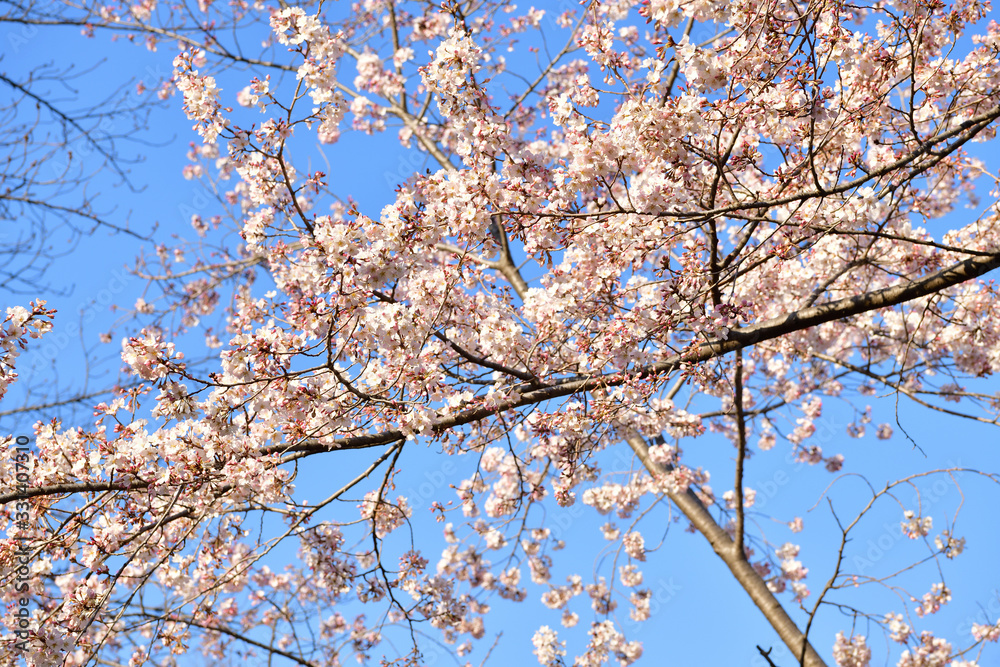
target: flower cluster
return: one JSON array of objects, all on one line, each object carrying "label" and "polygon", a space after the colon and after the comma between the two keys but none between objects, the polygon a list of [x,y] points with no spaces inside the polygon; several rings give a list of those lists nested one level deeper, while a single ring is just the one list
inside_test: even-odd
[{"label": "flower cluster", "polygon": [[868,667],[871,656],[871,650],[867,645],[865,636],[857,635],[847,638],[842,633],[838,631],[833,649],[834,660],[839,667]]},{"label": "flower cluster", "polygon": [[136,375],[146,380],[154,380],[166,377],[170,372],[183,369],[183,364],[177,362],[185,356],[180,352],[175,352],[174,342],[165,341],[159,331],[143,329],[140,333],[140,337],[132,337],[122,340],[122,360]]},{"label": "flower cluster", "polygon": [[229,123],[222,114],[224,110],[219,100],[219,90],[213,77],[199,74],[197,68],[206,62],[204,53],[196,49],[180,52],[174,60],[174,83],[178,90],[182,92],[184,99],[184,109],[189,119],[196,121],[194,128],[203,138],[206,143],[214,144],[218,136]]},{"label": "flower cluster", "polygon": [[990,625],[986,625],[975,623],[972,626],[971,632],[973,637],[977,642],[982,641],[997,642],[1000,638],[1000,621]]},{"label": "flower cluster", "polygon": [[780,572],[768,582],[768,587],[773,591],[779,593],[784,591],[787,584],[790,584],[796,600],[800,601],[809,595],[809,590],[803,581],[808,576],[808,570],[797,558],[801,547],[791,543],[787,543],[775,551],[780,561]]},{"label": "flower cluster", "polygon": [[947,558],[951,559],[956,557],[964,551],[965,543],[965,538],[957,538],[952,535],[951,531],[946,530],[940,535],[935,538],[934,542],[936,547],[939,551],[944,553]]},{"label": "flower cluster", "polygon": [[548,626],[542,626],[535,633],[531,641],[535,647],[533,653],[537,656],[539,663],[545,667],[555,667],[563,664],[562,657],[566,655],[565,642],[558,641],[558,634]]},{"label": "flower cluster", "polygon": [[375,489],[366,494],[364,500],[359,506],[362,518],[372,523],[374,532],[379,537],[383,537],[404,524],[408,518],[412,516],[412,511],[406,498],[399,495],[394,503],[380,497]]},{"label": "flower cluster", "polygon": [[888,613],[885,617],[884,621],[891,634],[891,639],[899,643],[907,643],[908,640],[912,633],[912,628],[904,622],[902,614],[898,614]]},{"label": "flower cluster", "polygon": [[916,539],[927,536],[931,531],[933,522],[931,517],[922,517],[918,516],[911,510],[905,510],[904,515],[905,521],[901,522],[901,527],[904,534],[911,539]]},{"label": "flower cluster", "polygon": [[46,309],[44,299],[31,302],[31,311],[20,306],[6,308],[6,317],[0,325],[0,372],[0,399],[4,396],[10,384],[16,381],[17,375],[15,369],[16,359],[27,346],[26,338],[37,339],[52,328],[52,318],[55,313],[55,309]]},{"label": "flower cluster", "polygon": [[924,594],[916,610],[916,614],[921,617],[925,615],[936,613],[942,606],[951,600],[951,591],[942,583],[935,583],[932,587],[930,592]]},{"label": "flower cluster", "polygon": [[949,662],[952,647],[950,643],[943,639],[936,637],[930,632],[925,631],[920,634],[920,644],[917,648],[903,652],[898,663],[898,667],[945,667]]}]

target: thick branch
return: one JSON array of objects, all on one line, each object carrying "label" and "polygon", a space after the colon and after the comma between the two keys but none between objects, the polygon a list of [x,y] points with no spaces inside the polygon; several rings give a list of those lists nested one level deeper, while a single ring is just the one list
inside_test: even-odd
[{"label": "thick branch", "polygon": [[[805,667],[826,667],[825,663],[787,613],[774,595],[768,588],[766,583],[742,554],[742,549],[734,543],[726,532],[714,519],[692,490],[689,488],[682,493],[667,492],[668,497],[682,511],[692,524],[708,541],[715,552],[723,561],[786,645],[794,655],[805,655],[799,663]],[[626,440],[646,468],[655,479],[666,475],[669,471],[650,459],[647,442],[633,430],[626,434]]]},{"label": "thick branch", "polygon": [[[730,352],[836,320],[892,306],[935,293],[980,276],[1000,266],[1000,253],[989,257],[974,257],[915,281],[808,308],[730,332],[727,338],[703,343],[689,352],[671,356],[666,360],[627,372],[618,372],[586,378],[569,378],[541,388],[514,395],[492,407],[476,406],[437,421],[432,429],[437,434],[452,428],[484,419],[501,412],[574,394],[611,386],[617,386],[642,378],[668,374],[687,364],[702,362]],[[317,452],[338,449],[357,449],[383,445],[405,437],[403,431],[394,429],[383,433],[349,437],[330,445],[309,441],[291,445],[273,445],[263,449],[262,453],[297,451]]]},{"label": "thick branch", "polygon": [[[661,362],[627,372],[606,374],[588,378],[570,378],[499,401],[495,406],[476,406],[436,421],[432,429],[438,434],[459,426],[487,419],[499,413],[561,397],[627,383],[641,378],[668,374],[687,364],[705,361],[741,349],[815,326],[870,311],[889,307],[938,292],[982,275],[1000,266],[1000,253],[989,257],[974,257],[915,281],[812,307],[730,332],[727,339],[703,343],[690,352],[673,356]],[[406,439],[407,435],[399,428],[382,432],[351,436],[327,445],[311,440],[291,444],[280,443],[262,447],[258,455],[282,453],[298,458],[294,453],[316,453],[344,449],[364,449],[388,444]],[[90,491],[127,490],[134,487],[127,482],[104,482],[68,483],[30,489],[20,496],[16,492],[0,494],[0,505],[14,499]]]},{"label": "thick branch", "polygon": [[735,476],[736,531],[734,541],[738,548],[736,555],[745,560],[744,541],[745,519],[743,480],[747,446],[746,431],[746,422],[743,407],[743,375],[742,350],[737,350],[734,375],[734,400],[738,447]]}]

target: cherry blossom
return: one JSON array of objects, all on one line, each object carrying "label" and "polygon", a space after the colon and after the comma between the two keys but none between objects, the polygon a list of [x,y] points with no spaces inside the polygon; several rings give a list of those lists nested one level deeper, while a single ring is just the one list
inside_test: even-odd
[{"label": "cherry blossom", "polygon": [[997,642],[1000,638],[1000,621],[991,625],[973,624],[972,629],[972,634],[976,641],[982,641]]},{"label": "cherry blossom", "polygon": [[886,615],[885,620],[887,627],[890,631],[892,640],[901,643],[907,642],[912,633],[912,628],[904,622],[904,618],[902,614],[896,614],[890,613]]},{"label": "cherry blossom", "polygon": [[920,644],[916,649],[903,651],[898,663],[899,667],[944,667],[948,662],[951,652],[951,645],[945,640],[934,636],[929,631],[923,631],[920,636]]},{"label": "cherry blossom", "polygon": [[932,517],[919,517],[913,510],[906,510],[904,513],[905,522],[901,522],[901,526],[904,534],[911,539],[917,539],[918,537],[927,536],[932,528]]},{"label": "cherry blossom", "polygon": [[539,664],[549,667],[563,664],[561,657],[566,655],[565,642],[559,642],[557,633],[546,626],[542,626],[535,634],[532,640],[534,647],[533,653],[537,656]]},{"label": "cherry blossom", "polygon": [[838,667],[867,667],[871,658],[871,650],[866,644],[866,637],[857,635],[849,638],[844,637],[843,633],[838,633],[834,647],[834,658]]},{"label": "cherry blossom", "polygon": [[920,602],[920,606],[916,610],[916,615],[921,616],[935,613],[945,604],[951,600],[951,591],[942,583],[938,583],[933,585],[929,593],[925,593]]},{"label": "cherry blossom", "polygon": [[3,355],[0,359],[0,399],[4,396],[9,385],[14,382],[18,376],[15,370],[17,358],[27,346],[26,339],[38,339],[52,328],[52,317],[56,311],[45,308],[46,302],[42,299],[31,303],[31,310],[18,306],[6,308],[6,317],[0,325],[0,347]]}]

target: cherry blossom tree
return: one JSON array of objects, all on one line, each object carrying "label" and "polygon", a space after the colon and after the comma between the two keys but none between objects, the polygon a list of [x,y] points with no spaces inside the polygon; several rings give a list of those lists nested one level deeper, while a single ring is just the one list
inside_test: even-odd
[{"label": "cherry blossom tree", "polygon": [[[1,494],[7,530],[0,549],[5,601],[30,611],[5,617],[4,665],[166,665],[248,659],[272,665],[423,664],[428,643],[443,642],[458,656],[491,650],[491,605],[507,602],[531,609],[530,650],[542,665],[632,664],[644,648],[629,632],[652,616],[647,578],[659,559],[644,522],[658,516],[700,534],[732,575],[732,596],[748,596],[774,631],[759,647],[781,641],[799,665],[964,667],[995,659],[1000,619],[978,622],[963,636],[937,636],[927,621],[953,597],[946,576],[966,545],[955,525],[942,527],[900,492],[927,476],[987,483],[970,502],[995,503],[996,474],[968,467],[932,469],[871,485],[853,517],[837,513],[836,562],[818,579],[797,539],[807,507],[773,510],[781,529],[764,531],[746,471],[780,451],[827,470],[831,490],[862,471],[816,436],[828,402],[850,404],[860,415],[843,436],[911,440],[891,413],[878,423],[865,401],[879,391],[938,413],[996,425],[1000,398],[980,387],[1000,366],[1000,300],[988,274],[1000,265],[1000,172],[977,156],[976,144],[993,140],[1000,111],[1000,27],[977,0],[892,2],[591,2],[525,11],[509,3],[370,0],[347,7],[234,2],[163,5],[146,0],[133,4],[61,3],[23,8],[26,24],[78,25],[97,39],[110,32],[173,53],[173,77],[166,87],[198,132],[184,173],[218,195],[217,213],[192,216],[189,238],[158,245],[135,265],[151,289],[135,308],[137,329],[117,342],[126,371],[115,394],[82,423],[37,422],[28,448],[12,436],[2,455],[3,475],[20,483]],[[414,159],[382,209],[370,211],[337,188],[337,172],[353,168],[348,132],[378,144],[388,134]],[[847,556],[870,514],[899,504],[893,535],[925,546],[899,573],[867,575]],[[60,318],[40,298],[5,311],[0,395],[17,379],[17,359]],[[578,567],[589,544],[557,536],[548,518],[582,505],[590,516],[610,515],[598,534],[617,553],[613,572]],[[400,457],[415,449],[442,454],[456,472],[429,497],[402,493]],[[917,567],[924,586],[890,608],[864,608],[864,594]],[[296,489],[298,477],[319,466],[347,475],[318,501]],[[704,470],[699,445],[714,436],[730,443],[730,465]],[[412,528],[429,509],[438,523],[435,535]],[[829,617],[841,626],[833,637],[812,628]],[[892,647],[886,659],[872,656],[876,639]],[[295,558],[277,565],[273,554],[290,546]]]}]

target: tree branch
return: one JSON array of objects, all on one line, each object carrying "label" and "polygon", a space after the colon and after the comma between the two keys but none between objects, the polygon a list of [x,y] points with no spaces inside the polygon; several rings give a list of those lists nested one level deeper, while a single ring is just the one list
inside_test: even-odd
[{"label": "tree branch", "polygon": [[[723,561],[785,644],[794,654],[803,656],[799,663],[804,667],[826,667],[825,663],[790,617],[762,578],[742,554],[742,550],[718,524],[692,490],[689,488],[680,493],[667,491],[667,495],[707,540],[715,552]],[[630,430],[625,439],[653,477],[658,478],[668,474],[669,470],[650,459],[647,442],[637,433]]]}]

